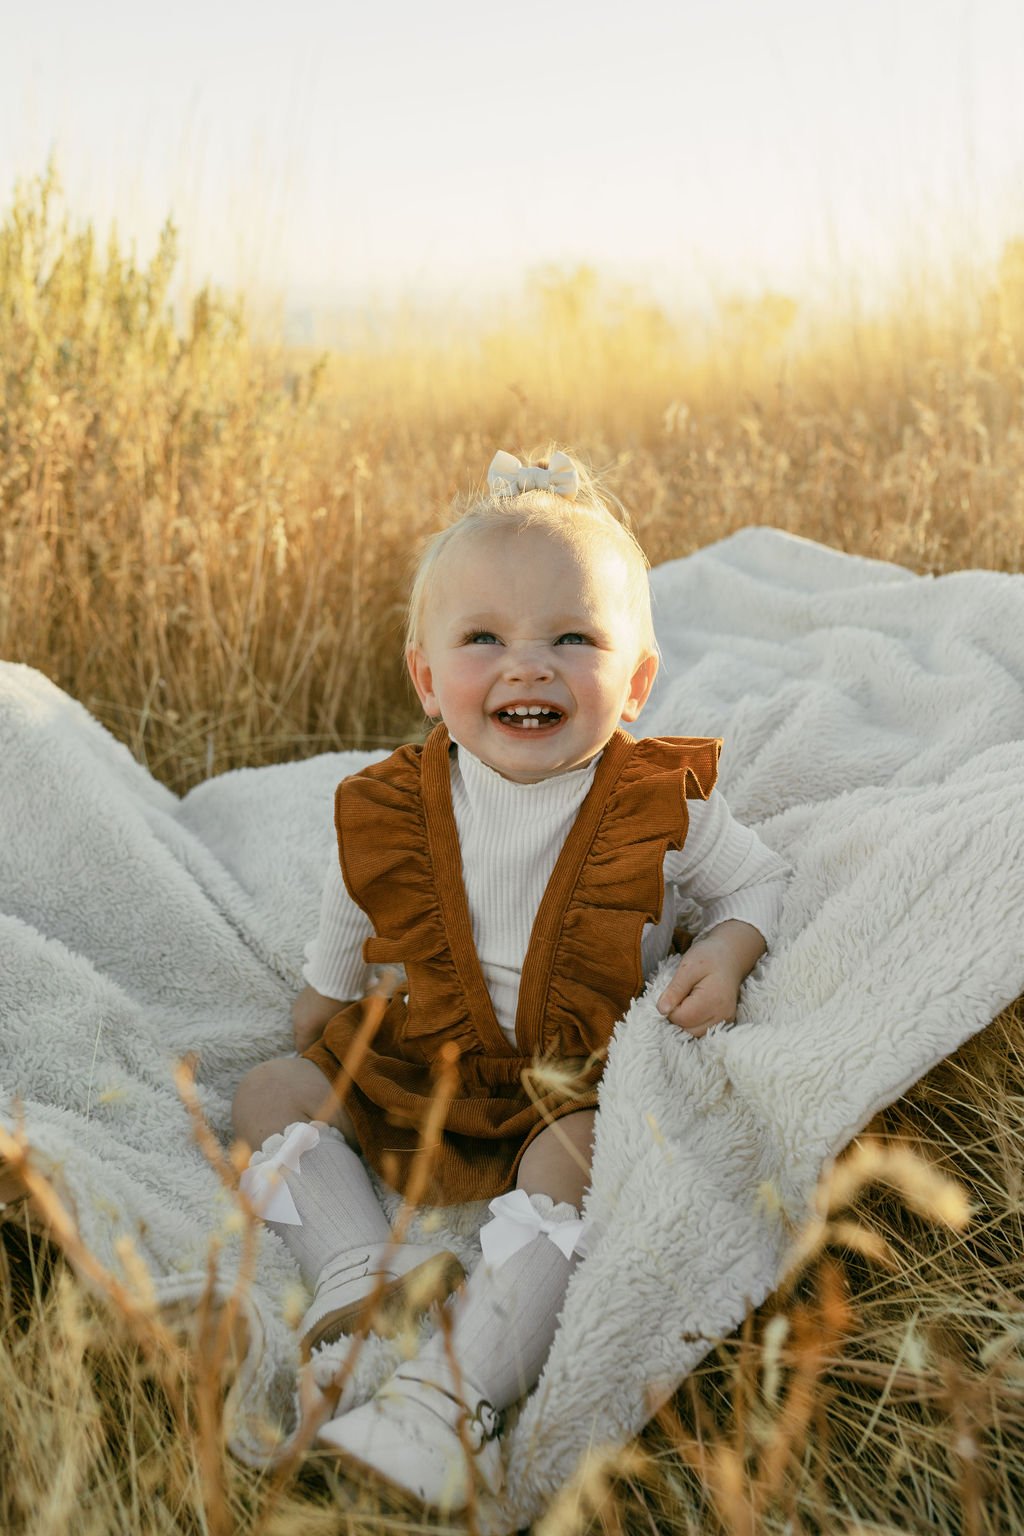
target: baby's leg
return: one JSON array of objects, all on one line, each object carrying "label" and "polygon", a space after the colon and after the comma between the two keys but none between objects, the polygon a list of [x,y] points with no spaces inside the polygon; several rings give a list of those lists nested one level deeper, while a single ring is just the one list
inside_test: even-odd
[{"label": "baby's leg", "polygon": [[[476,1476],[495,1492],[501,1481],[501,1460],[495,1441],[501,1430],[501,1411],[534,1386],[550,1349],[583,1230],[578,1207],[589,1180],[594,1111],[577,1111],[553,1123],[535,1138],[520,1162],[517,1197],[507,1194],[482,1235],[485,1257],[450,1308],[450,1326],[439,1330],[414,1360],[402,1365],[374,1400],[323,1427],[319,1436],[432,1505],[458,1510],[468,1502],[471,1473],[465,1453],[468,1447]],[[530,1197],[525,1214],[520,1190]]]},{"label": "baby's leg", "polygon": [[438,1246],[394,1244],[390,1226],[359,1156],[354,1126],[324,1073],[302,1057],[271,1060],[252,1070],[239,1086],[233,1106],[234,1125],[239,1138],[256,1150],[241,1181],[243,1191],[290,1250],[314,1298],[299,1327],[305,1352],[366,1324],[387,1333],[402,1325],[412,1308],[423,1310],[434,1300],[446,1296],[464,1273],[455,1255]]},{"label": "baby's leg", "polygon": [[[520,1217],[498,1209],[493,1224],[494,1243],[483,1241],[485,1262],[471,1278],[454,1313],[452,1344],[466,1376],[497,1411],[507,1406],[534,1385],[550,1349],[566,1288],[577,1258],[573,1242],[567,1252],[546,1232],[525,1241]],[[527,1193],[536,1217],[581,1239],[583,1230],[579,1208],[589,1181],[595,1110],[579,1110],[556,1120],[535,1137],[520,1161],[517,1190]],[[434,1349],[439,1361],[443,1341],[434,1340]],[[505,1248],[520,1242],[509,1255]]]},{"label": "baby's leg", "polygon": [[548,1126],[534,1138],[521,1159],[518,1172],[517,1186],[529,1194],[542,1193],[550,1196],[556,1203],[567,1202],[578,1208],[589,1185],[595,1110],[581,1110],[563,1116]]},{"label": "baby's leg", "polygon": [[310,1061],[302,1057],[272,1059],[251,1070],[239,1085],[232,1107],[232,1116],[236,1135],[251,1148],[259,1148],[269,1136],[296,1122],[316,1120],[324,1121],[339,1130],[351,1147],[358,1147],[358,1141],[351,1119],[336,1095],[328,1078]]}]

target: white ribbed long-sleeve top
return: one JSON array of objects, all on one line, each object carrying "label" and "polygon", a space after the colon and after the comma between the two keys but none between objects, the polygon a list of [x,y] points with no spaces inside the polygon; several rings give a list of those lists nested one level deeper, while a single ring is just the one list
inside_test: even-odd
[{"label": "white ribbed long-sleeve top", "polygon": [[[461,852],[463,876],[476,950],[500,1027],[514,1046],[519,984],[534,918],[562,847],[593,780],[600,754],[584,767],[532,784],[519,784],[503,777],[460,746],[450,757],[452,799]],[[749,829],[735,821],[717,789],[706,801],[688,799],[689,829],[684,849],[665,855],[666,898],[659,924],[646,924],[642,938],[644,976],[649,976],[669,951],[679,908],[692,900],[702,908],[702,934],[726,919],[739,919],[755,926],[770,945],[790,868]],[[373,931],[366,914],[351,900],[334,855],[323,888],[319,931],[306,950],[305,980],[323,995],[344,1001],[361,997],[369,987],[370,969],[362,959],[363,942]]]}]

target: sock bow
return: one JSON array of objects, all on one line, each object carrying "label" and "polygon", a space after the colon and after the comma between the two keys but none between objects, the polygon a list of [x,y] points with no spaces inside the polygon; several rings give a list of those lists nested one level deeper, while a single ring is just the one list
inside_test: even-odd
[{"label": "sock bow", "polygon": [[585,1236],[588,1225],[581,1217],[553,1220],[543,1216],[531,1197],[522,1189],[516,1189],[492,1200],[488,1205],[493,1217],[479,1231],[484,1262],[497,1269],[516,1251],[542,1234],[548,1236],[568,1259],[574,1251],[585,1252]]},{"label": "sock bow", "polygon": [[255,1152],[249,1166],[241,1175],[239,1189],[249,1200],[255,1212],[265,1220],[287,1225],[302,1225],[302,1221],[284,1177],[285,1168],[299,1174],[301,1156],[319,1145],[320,1133],[315,1124],[307,1122],[296,1122],[287,1127],[277,1148],[271,1153]]}]

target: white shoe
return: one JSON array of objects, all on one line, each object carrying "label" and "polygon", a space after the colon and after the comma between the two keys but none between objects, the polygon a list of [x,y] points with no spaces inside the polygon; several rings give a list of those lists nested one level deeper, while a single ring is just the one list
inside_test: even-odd
[{"label": "white shoe", "polygon": [[445,1299],[465,1277],[462,1265],[452,1252],[419,1245],[382,1242],[349,1249],[327,1261],[317,1277],[313,1300],[300,1325],[301,1348],[307,1356],[317,1347],[367,1326],[386,1337],[396,1333],[408,1319],[426,1311],[434,1302]]},{"label": "white shoe", "polygon": [[462,1401],[440,1383],[434,1384],[406,1374],[410,1367],[402,1367],[365,1404],[323,1425],[316,1439],[336,1450],[360,1472],[417,1497],[424,1505],[450,1514],[465,1510],[475,1483],[496,1496],[502,1488],[504,1471],[499,1441],[503,1419],[466,1378],[462,1379]]}]

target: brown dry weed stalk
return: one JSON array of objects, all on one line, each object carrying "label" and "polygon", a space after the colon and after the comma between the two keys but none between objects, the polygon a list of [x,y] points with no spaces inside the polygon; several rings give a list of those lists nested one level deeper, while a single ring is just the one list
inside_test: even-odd
[{"label": "brown dry weed stalk", "polygon": [[[253,1536],[306,1529],[303,1514],[295,1525],[288,1520],[318,1428],[329,1417],[357,1361],[387,1280],[382,1273],[364,1319],[329,1387],[313,1391],[308,1375],[301,1395],[304,1416],[272,1470],[247,1476],[227,1455],[223,1403],[247,1344],[243,1313],[261,1223],[237,1185],[250,1150],[239,1144],[225,1154],[204,1119],[194,1085],[193,1062],[183,1060],[175,1077],[199,1146],[239,1208],[244,1238],[235,1280],[226,1296],[219,1272],[219,1242],[210,1242],[207,1282],[194,1306],[169,1316],[159,1308],[151,1275],[129,1239],[117,1245],[127,1283],[101,1264],[81,1240],[74,1218],[55,1187],[35,1166],[26,1137],[0,1127],[0,1165],[25,1193],[26,1236],[38,1230],[71,1266],[57,1279],[55,1303],[42,1279],[54,1261],[46,1256],[40,1269],[33,1249],[25,1251],[33,1289],[19,1299],[36,1311],[33,1389],[38,1390],[40,1374],[52,1395],[53,1418],[59,1426],[70,1404],[86,1401],[89,1434],[79,1433],[61,1448],[52,1499],[39,1510],[34,1503],[43,1470],[30,1454],[23,1478],[17,1465],[26,1445],[16,1436],[0,1498],[4,1531],[73,1529],[83,1490],[97,1476],[110,1478],[98,1507],[96,1530],[165,1530],[166,1510],[157,1502],[151,1524],[106,1524],[114,1510],[122,1520],[124,1467],[113,1467],[103,1452],[103,1415],[93,1409],[91,1348],[113,1372],[133,1410],[126,1430],[137,1421],[134,1393],[158,1394],[159,1411],[175,1444],[177,1528],[224,1536],[243,1529]],[[429,1181],[439,1139],[457,1079],[457,1046],[446,1047],[391,1241],[402,1242]],[[367,1489],[364,1499],[340,1499],[361,1532],[371,1532],[400,1498],[379,1500]],[[365,1052],[381,1020],[394,979],[387,975],[366,1001],[359,1043]],[[1,1325],[16,1324],[16,1277],[6,1270]],[[343,1102],[352,1077],[335,1084],[330,1103]],[[15,1406],[21,1381],[11,1372],[16,1390],[0,1397],[4,1408]],[[326,1453],[319,1460],[329,1486],[338,1477]],[[459,1374],[447,1316],[442,1313],[452,1366]],[[475,1500],[471,1500],[463,1528],[477,1531]],[[128,1494],[138,1495],[133,1441]],[[397,1320],[397,1331],[415,1337],[411,1311],[407,1321]],[[7,1370],[0,1367],[0,1388],[7,1389]],[[472,1466],[468,1439],[463,1448]]]},{"label": "brown dry weed stalk", "polygon": [[[67,218],[51,173],[16,192],[0,231],[0,655],[39,667],[94,713],[176,792],[228,768],[409,739],[418,723],[398,657],[408,553],[453,494],[478,481],[495,446],[526,450],[551,438],[582,447],[627,505],[652,562],[681,556],[748,523],[764,523],[929,573],[974,566],[1024,570],[1024,241],[1009,245],[994,270],[964,272],[942,288],[920,272],[874,316],[850,305],[814,315],[784,295],[723,302],[713,320],[680,318],[586,270],[544,273],[491,328],[444,342],[397,328],[387,339],[353,337],[325,358],[252,342],[242,302],[201,291],[177,321],[170,310],[178,236],[169,225],[147,265]],[[1024,1076],[1019,1003],[879,1116],[834,1172],[784,1288],[713,1352],[626,1453],[596,1447],[540,1526],[545,1536],[579,1533],[1007,1533],[1021,1530],[1024,1501]],[[119,1290],[77,1253],[78,1280],[20,1217],[8,1222],[0,1266],[0,1530],[30,1533],[251,1532],[287,1536],[425,1529],[432,1522],[386,1509],[314,1455],[262,1476],[225,1455],[218,1415],[237,1340],[237,1305],[209,1293],[189,1346],[151,1307],[140,1270]],[[55,1195],[38,1185],[35,1206],[62,1230]]]}]

